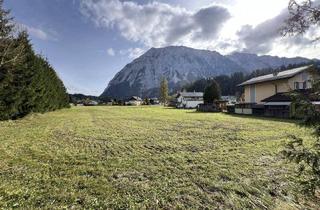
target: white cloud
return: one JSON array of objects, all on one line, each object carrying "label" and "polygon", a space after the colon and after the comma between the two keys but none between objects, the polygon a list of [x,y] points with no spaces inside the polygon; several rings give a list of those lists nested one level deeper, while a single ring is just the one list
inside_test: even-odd
[{"label": "white cloud", "polygon": [[[278,30],[287,16],[287,10],[288,0],[266,0],[262,1],[242,0],[216,0],[190,1],[176,0],[177,4],[173,5],[153,1],[143,4],[135,1],[123,0],[81,0],[81,12],[98,26],[110,29],[116,29],[122,37],[139,45],[143,48],[158,47],[162,47],[170,45],[182,45],[190,47],[202,49],[215,50],[225,54],[235,51],[244,51],[261,54],[276,54],[282,56],[291,56],[295,53],[296,56],[320,57],[319,53],[311,46],[309,37],[282,38]],[[145,50],[138,48],[131,48],[127,50],[122,50],[121,54],[134,58]]]},{"label": "white cloud", "polygon": [[[242,50],[248,52],[253,53],[264,54],[268,53],[268,54],[277,52],[281,54],[285,51],[287,56],[302,55],[301,52],[306,55],[306,48],[310,51],[312,50],[313,40],[314,38],[319,36],[320,30],[317,28],[312,27],[304,36],[294,36],[282,37],[280,32],[283,27],[285,23],[285,20],[289,18],[289,13],[287,9],[285,9],[276,16],[263,22],[259,24],[254,27],[250,25],[246,25],[241,28],[237,33],[240,43],[242,43]],[[311,55],[308,53],[308,57]],[[240,48],[237,49],[240,50]]]},{"label": "white cloud", "polygon": [[56,35],[57,33],[51,30],[52,31],[44,31],[43,29],[30,26],[24,24],[18,23],[17,25],[18,29],[22,30],[26,30],[30,35],[39,39],[46,41],[48,40],[55,41],[57,40],[57,36]]},{"label": "white cloud", "polygon": [[119,51],[120,55],[126,56],[131,59],[133,59],[137,58],[142,55],[142,54],[146,52],[146,50],[141,48],[128,48],[130,49],[122,50]]},{"label": "white cloud", "polygon": [[210,6],[194,12],[186,10],[184,8],[163,3],[155,2],[140,5],[134,2],[114,0],[105,1],[103,0],[81,0],[81,12],[95,22],[95,24],[101,27],[112,28],[116,28],[124,38],[131,41],[140,43],[148,47],[160,47],[170,45],[185,45],[191,42],[201,42],[216,37],[223,25],[230,17],[228,10],[219,6]]},{"label": "white cloud", "polygon": [[113,48],[109,48],[107,51],[107,54],[110,56],[115,56],[115,52]]}]

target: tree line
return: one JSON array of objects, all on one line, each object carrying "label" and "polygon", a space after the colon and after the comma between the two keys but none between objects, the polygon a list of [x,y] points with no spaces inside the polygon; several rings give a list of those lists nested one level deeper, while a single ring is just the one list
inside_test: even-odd
[{"label": "tree line", "polygon": [[243,92],[243,87],[239,87],[238,85],[249,79],[260,76],[272,73],[276,71],[281,71],[296,68],[307,65],[307,63],[303,63],[299,64],[291,64],[287,66],[283,66],[276,70],[271,68],[261,69],[259,69],[249,73],[241,72],[236,72],[229,75],[221,75],[213,77],[207,78],[202,78],[198,80],[183,87],[186,91],[193,92],[193,91],[200,92],[204,92],[205,89],[214,81],[217,83],[221,93],[221,95],[228,96],[232,95],[239,97],[240,97]]},{"label": "tree line", "polygon": [[15,119],[22,117],[32,112],[41,112],[41,113],[55,110],[69,106],[69,98],[64,85],[47,59],[40,55],[36,54],[31,44],[26,31],[17,31],[17,27],[10,16],[10,11],[5,10],[3,7],[3,0],[0,0],[0,120]]}]

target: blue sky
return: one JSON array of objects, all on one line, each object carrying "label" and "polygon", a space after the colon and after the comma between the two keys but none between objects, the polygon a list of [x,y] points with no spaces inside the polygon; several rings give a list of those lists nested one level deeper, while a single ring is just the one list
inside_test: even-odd
[{"label": "blue sky", "polygon": [[276,30],[287,15],[286,7],[289,0],[201,0],[197,1],[175,0],[162,0],[156,1],[144,0],[10,0],[5,0],[5,8],[10,9],[17,23],[23,28],[28,30],[35,50],[47,57],[63,80],[70,93],[80,92],[87,94],[100,95],[114,75],[128,63],[151,47],[164,47],[170,45],[183,45],[200,49],[216,50],[224,55],[233,51],[243,51],[252,53],[285,56],[302,56],[312,58],[320,58],[319,53],[314,46],[310,44],[310,37],[316,33],[315,29],[304,37],[282,39]]},{"label": "blue sky", "polygon": [[[79,4],[69,0],[11,0],[5,2],[5,7],[11,9],[12,14],[17,22],[28,27],[30,36],[33,44],[37,52],[45,55],[63,80],[70,92],[79,92],[89,94],[99,95],[107,85],[109,80],[113,77],[115,73],[123,67],[123,65],[130,61],[129,57],[125,55],[121,56],[111,56],[107,54],[107,49],[112,48],[118,50],[132,48],[140,45],[128,41],[120,36],[116,36],[116,31],[112,29],[106,29],[97,27],[88,20],[80,13]],[[44,37],[41,32],[46,34]]]}]

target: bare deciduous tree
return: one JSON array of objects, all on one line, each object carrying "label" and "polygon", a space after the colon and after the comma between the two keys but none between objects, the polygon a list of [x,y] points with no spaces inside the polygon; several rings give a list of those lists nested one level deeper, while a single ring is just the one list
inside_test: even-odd
[{"label": "bare deciduous tree", "polygon": [[[316,80],[311,90],[311,94],[308,98],[302,94],[292,94],[293,101],[293,105],[297,107],[296,114],[305,118],[300,125],[314,129],[314,142],[305,143],[305,139],[294,136],[291,136],[291,140],[283,152],[286,158],[298,164],[299,168],[297,175],[299,181],[302,185],[304,192],[317,196],[320,189],[320,116],[319,107],[313,104],[310,97],[314,98],[314,100],[319,100],[320,96],[320,81]],[[301,35],[306,33],[311,28],[320,24],[320,6],[314,5],[314,1],[306,0],[298,4],[296,0],[290,0],[288,8],[290,15],[289,19],[287,19],[286,24],[282,31],[283,36],[292,35]],[[314,40],[320,40],[319,36]]]},{"label": "bare deciduous tree", "polygon": [[[290,15],[288,19],[286,20],[285,25],[282,29],[281,32],[283,36],[293,35],[297,35],[306,33],[311,27],[320,25],[320,7],[319,5],[315,5],[314,1],[310,0],[306,0],[302,2],[299,2],[295,0],[290,0],[288,6],[289,13]],[[315,40],[319,40],[320,38],[320,37],[316,37]]]}]

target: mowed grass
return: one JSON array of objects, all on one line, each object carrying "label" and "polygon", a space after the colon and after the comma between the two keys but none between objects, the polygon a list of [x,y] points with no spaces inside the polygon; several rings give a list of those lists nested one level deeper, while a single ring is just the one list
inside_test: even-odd
[{"label": "mowed grass", "polygon": [[30,209],[41,208],[60,209],[64,208],[119,209],[183,209],[187,208],[230,209],[286,209],[317,208],[320,204],[316,199],[308,198],[298,192],[294,179],[295,170],[294,165],[284,161],[279,153],[284,147],[289,135],[293,134],[311,140],[310,130],[300,128],[292,121],[236,116],[219,113],[200,113],[190,110],[180,110],[157,107],[78,107],[45,114],[36,114],[17,121],[0,122],[0,209],[15,208]]}]

